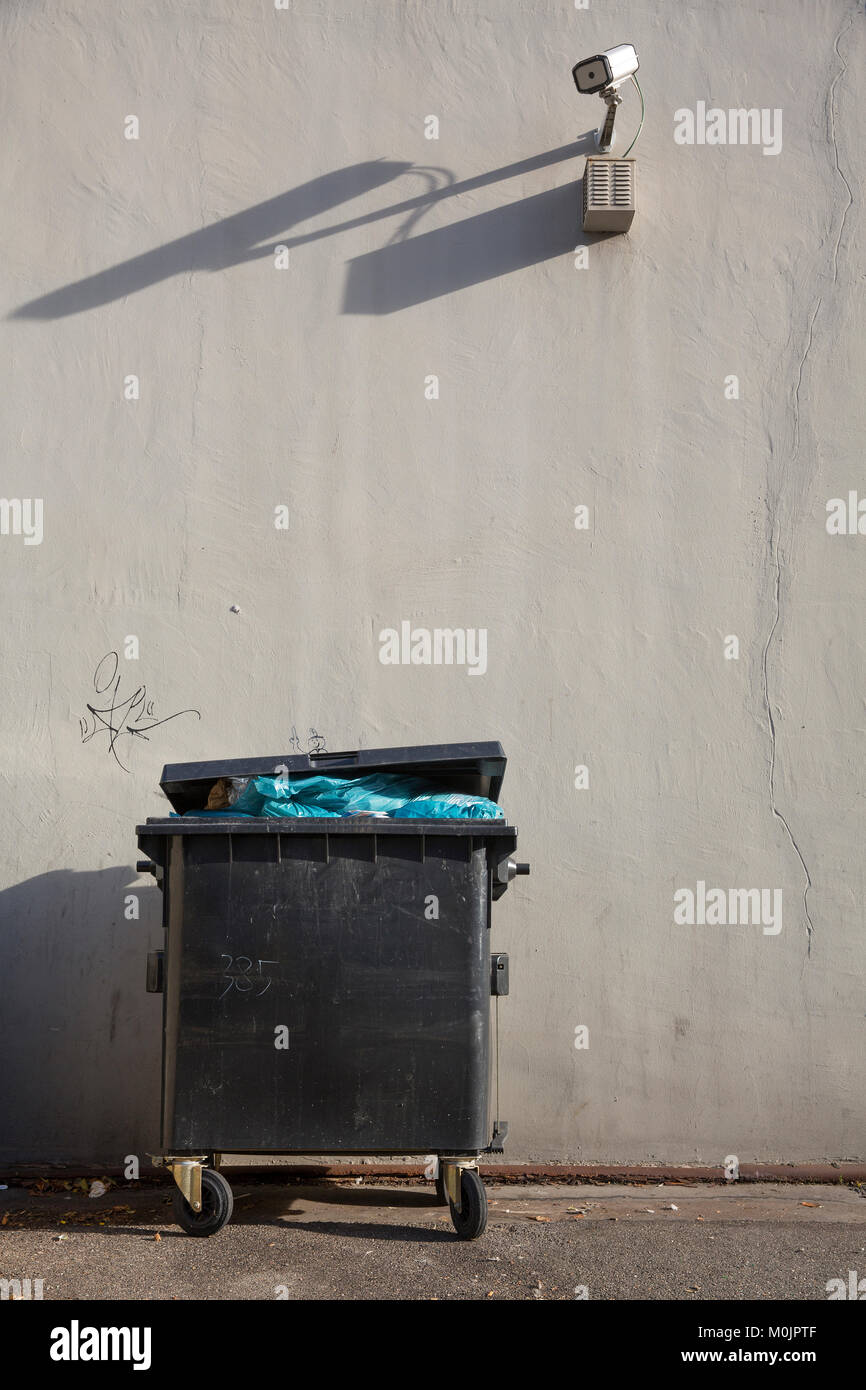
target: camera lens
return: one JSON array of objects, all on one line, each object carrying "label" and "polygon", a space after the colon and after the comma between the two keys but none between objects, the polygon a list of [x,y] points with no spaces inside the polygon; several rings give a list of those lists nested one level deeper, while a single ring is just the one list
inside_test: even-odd
[{"label": "camera lens", "polygon": [[594,80],[596,75],[594,70],[591,70],[588,74],[589,81],[590,80]]}]

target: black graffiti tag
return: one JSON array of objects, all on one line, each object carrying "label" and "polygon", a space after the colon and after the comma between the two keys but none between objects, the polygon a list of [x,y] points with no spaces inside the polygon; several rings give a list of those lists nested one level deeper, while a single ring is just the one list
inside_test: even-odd
[{"label": "black graffiti tag", "polygon": [[200,719],[200,711],[193,709],[185,709],[161,718],[156,717],[154,699],[148,697],[146,686],[141,685],[123,699],[120,694],[119,653],[112,651],[102,658],[94,671],[93,685],[97,696],[101,697],[103,702],[99,705],[87,703],[88,716],[80,716],[79,721],[82,744],[103,733],[108,741],[107,751],[124,771],[130,771],[121,758],[118,746],[123,737],[148,739],[154,729],[184,715],[193,715]]}]

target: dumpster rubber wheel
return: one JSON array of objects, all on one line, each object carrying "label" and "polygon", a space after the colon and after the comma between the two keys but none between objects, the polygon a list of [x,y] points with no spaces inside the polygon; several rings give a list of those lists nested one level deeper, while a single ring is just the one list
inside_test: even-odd
[{"label": "dumpster rubber wheel", "polygon": [[444,1175],[440,1166],[440,1170],[435,1182],[435,1188],[438,1205],[447,1206],[449,1202],[444,1182]]},{"label": "dumpster rubber wheel", "polygon": [[453,1205],[449,1202],[451,1218],[458,1238],[462,1240],[472,1240],[481,1236],[486,1229],[488,1214],[488,1206],[485,1188],[477,1169],[462,1169],[461,1174],[461,1212],[456,1212]]},{"label": "dumpster rubber wheel", "polygon": [[233,1198],[230,1186],[222,1174],[215,1170],[204,1168],[201,1175],[202,1183],[202,1210],[197,1212],[189,1205],[180,1190],[176,1185],[173,1195],[173,1208],[175,1219],[187,1234],[199,1237],[208,1237],[220,1230],[230,1219],[233,1209]]}]

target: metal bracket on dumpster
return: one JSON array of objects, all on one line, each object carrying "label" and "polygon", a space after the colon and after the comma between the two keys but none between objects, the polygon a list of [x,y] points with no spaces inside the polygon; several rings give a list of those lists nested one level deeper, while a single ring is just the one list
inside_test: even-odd
[{"label": "metal bracket on dumpster", "polygon": [[164,1161],[165,1166],[169,1169],[184,1198],[195,1212],[201,1211],[201,1173],[207,1155],[180,1158],[166,1155]]},{"label": "metal bracket on dumpster", "polygon": [[502,1121],[498,1119],[494,1121],[492,1138],[490,1143],[485,1150],[485,1152],[492,1153],[503,1153],[505,1141],[508,1135],[509,1125],[508,1121]]},{"label": "metal bracket on dumpster", "polygon": [[467,1169],[477,1169],[477,1162],[476,1158],[447,1158],[440,1156],[440,1162],[443,1175],[445,1191],[449,1201],[457,1213],[461,1212],[462,1196],[462,1170]]},{"label": "metal bracket on dumpster", "polygon": [[491,956],[491,996],[507,996],[509,992],[509,956],[505,953],[499,953]]}]

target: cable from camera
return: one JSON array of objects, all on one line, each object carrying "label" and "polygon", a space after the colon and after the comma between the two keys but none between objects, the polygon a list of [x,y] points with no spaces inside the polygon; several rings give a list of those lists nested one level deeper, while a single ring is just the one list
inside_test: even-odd
[{"label": "cable from camera", "polygon": [[621,158],[626,158],[635,145],[643,127],[645,112],[645,106],[643,94],[635,75],[631,73],[631,80],[637,90],[640,97],[641,105],[641,114],[639,126],[632,141]]}]

